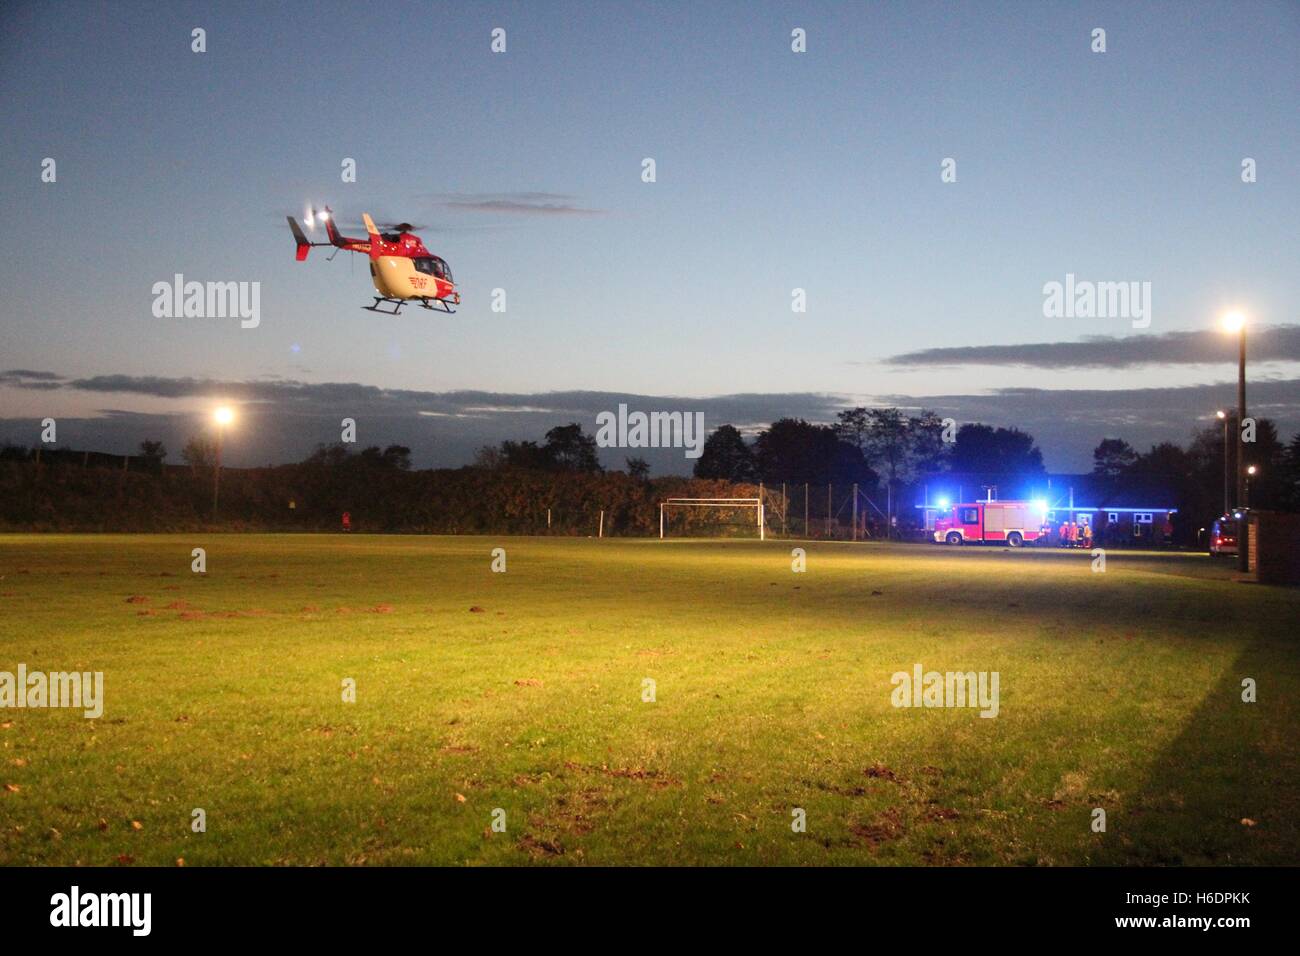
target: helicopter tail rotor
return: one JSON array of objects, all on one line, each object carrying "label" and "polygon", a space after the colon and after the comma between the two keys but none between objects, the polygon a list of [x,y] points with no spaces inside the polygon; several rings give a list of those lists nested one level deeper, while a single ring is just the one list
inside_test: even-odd
[{"label": "helicopter tail rotor", "polygon": [[290,228],[295,240],[296,246],[296,261],[305,261],[313,244],[307,238],[302,229],[293,217],[286,217]]}]

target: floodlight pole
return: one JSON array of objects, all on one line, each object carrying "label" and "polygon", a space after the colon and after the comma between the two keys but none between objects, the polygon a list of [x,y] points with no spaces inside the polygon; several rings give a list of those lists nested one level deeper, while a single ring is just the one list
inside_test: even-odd
[{"label": "floodlight pole", "polygon": [[1228,436],[1230,416],[1225,413],[1223,417],[1223,453],[1224,457],[1223,486],[1224,509],[1223,513],[1225,517],[1231,514],[1230,470]]},{"label": "floodlight pole", "polygon": [[659,507],[659,536],[661,540],[665,537],[664,517],[664,510],[665,506],[662,502]]},{"label": "floodlight pole", "polygon": [[[1247,414],[1246,401],[1246,325],[1243,320],[1239,330],[1238,408],[1236,456],[1237,484],[1237,499],[1244,507],[1246,494],[1246,475],[1244,457],[1243,429]],[[1241,572],[1249,571],[1248,526],[1248,516],[1243,513],[1243,517],[1238,523],[1238,567]]]},{"label": "floodlight pole", "polygon": [[217,436],[215,458],[213,504],[213,517],[214,521],[217,519],[219,495],[219,482],[221,466],[221,457],[223,428],[219,422],[217,425]]}]

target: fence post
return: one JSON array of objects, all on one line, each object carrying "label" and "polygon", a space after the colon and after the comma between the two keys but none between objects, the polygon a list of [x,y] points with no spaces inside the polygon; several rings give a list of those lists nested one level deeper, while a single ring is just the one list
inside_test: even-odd
[{"label": "fence post", "polygon": [[600,512],[599,525],[598,538],[603,538],[603,534],[604,516],[605,512],[602,508]]}]

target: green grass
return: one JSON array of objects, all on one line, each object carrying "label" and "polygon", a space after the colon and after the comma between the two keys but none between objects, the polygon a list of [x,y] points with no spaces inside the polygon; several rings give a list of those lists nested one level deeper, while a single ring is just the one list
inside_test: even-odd
[{"label": "green grass", "polygon": [[[1231,582],[1231,569],[1199,555],[1111,555],[1105,574],[1092,573],[1087,554],[869,544],[237,535],[117,536],[0,536],[0,669],[104,671],[107,703],[99,721],[65,710],[0,710],[0,863],[9,864],[529,864],[1293,864],[1300,861],[1297,747],[1299,593]],[[920,662],[926,669],[1000,672],[1000,716],[983,720],[971,709],[894,709],[889,677]],[[190,573],[193,546],[207,548],[208,574]],[[791,573],[790,548],[808,549],[807,573]],[[1240,702],[1242,678],[1258,681],[1259,703]],[[506,548],[508,572],[490,572],[491,550]],[[1107,833],[1091,832],[1092,808],[1107,810]],[[191,833],[191,809],[206,810],[207,833]],[[807,810],[807,833],[791,832],[793,807]],[[342,679],[356,679],[357,703],[342,702]],[[657,701],[642,702],[642,679],[656,681]],[[505,810],[506,832],[491,832],[493,809]]]}]

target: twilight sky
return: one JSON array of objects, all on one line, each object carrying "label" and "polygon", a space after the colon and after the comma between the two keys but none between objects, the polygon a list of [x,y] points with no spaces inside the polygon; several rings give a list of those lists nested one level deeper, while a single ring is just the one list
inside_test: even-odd
[{"label": "twilight sky", "polygon": [[[1300,428],[1300,109],[1300,3],[516,3],[362,5],[6,3],[0,10],[0,290],[0,442],[36,443],[42,417],[56,417],[61,445],[125,451],[158,436],[176,453],[219,396],[242,404],[226,453],[233,465],[289,460],[338,437],[340,417],[356,417],[360,442],[411,444],[418,465],[460,465],[483,443],[532,436],[626,402],[645,410],[704,410],[707,424],[761,425],[785,413],[826,421],[844,404],[890,402],[1032,431],[1053,470],[1084,470],[1100,437],[1182,441],[1233,396],[1235,348],[1215,324],[1232,307],[1251,319],[1251,410],[1277,418],[1288,436]],[[371,215],[420,223],[426,244],[451,264],[466,302],[455,317],[408,309],[397,318],[360,311],[371,295],[365,260],[344,254],[296,264],[284,214],[301,215],[306,202],[329,203],[346,223]],[[191,280],[260,282],[261,325],[243,330],[237,318],[154,318],[152,285],[178,273]],[[1150,282],[1151,319],[1045,317],[1043,286],[1078,280]],[[690,468],[679,452],[650,456],[657,472]],[[790,31],[807,30],[807,53],[791,53]],[[191,52],[192,28],[206,29],[207,53]],[[41,182],[43,158],[57,160],[57,183]],[[357,183],[340,181],[343,158],[356,159]],[[792,289],[806,289],[807,312],[791,312]],[[941,161],[956,159],[957,182],[941,182]],[[1258,182],[1242,183],[1243,158],[1256,160]],[[495,27],[506,30],[507,53],[490,52]],[[657,182],[641,182],[643,158],[656,160]],[[490,311],[494,288],[506,290],[507,312]],[[1106,29],[1106,53],[1090,50],[1095,27]]]}]

